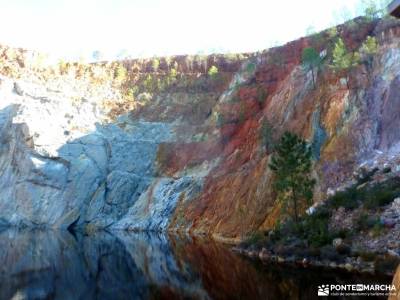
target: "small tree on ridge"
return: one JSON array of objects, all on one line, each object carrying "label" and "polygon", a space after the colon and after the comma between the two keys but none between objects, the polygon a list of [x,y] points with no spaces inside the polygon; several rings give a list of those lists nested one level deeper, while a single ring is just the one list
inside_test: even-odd
[{"label": "small tree on ridge", "polygon": [[320,67],[321,65],[322,60],[319,54],[315,49],[311,47],[308,47],[303,49],[302,56],[302,63],[303,67],[307,72],[311,71],[312,77],[313,86],[315,89],[316,85],[315,74],[315,69]]},{"label": "small tree on ridge", "polygon": [[335,45],[333,52],[332,68],[336,71],[342,71],[346,72],[346,84],[349,89],[349,83],[348,74],[350,70],[358,65],[360,61],[360,56],[358,52],[352,52],[348,51],[345,45],[343,39],[339,38]]}]

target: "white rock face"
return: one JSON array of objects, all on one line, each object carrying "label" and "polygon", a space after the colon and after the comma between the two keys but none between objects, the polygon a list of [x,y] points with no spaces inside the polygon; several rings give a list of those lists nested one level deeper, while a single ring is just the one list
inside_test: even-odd
[{"label": "white rock face", "polygon": [[117,229],[142,230],[163,231],[167,229],[171,217],[179,200],[180,194],[185,193],[185,200],[190,199],[199,193],[202,187],[202,182],[191,177],[184,177],[177,180],[173,180],[168,178],[163,178],[154,182],[151,188],[141,195],[134,205],[130,208],[128,213],[118,222],[111,227]]},{"label": "white rock face", "polygon": [[[166,228],[169,221],[165,217],[173,213],[180,194],[187,188],[196,185],[196,179],[189,177],[178,179],[162,179],[152,184],[156,178],[154,163],[159,143],[175,141],[174,125],[166,123],[134,121],[124,115],[114,124],[104,124],[105,115],[96,99],[102,98],[79,98],[79,106],[75,102],[74,93],[65,86],[63,92],[33,83],[17,82],[1,77],[0,94],[0,225],[57,227],[84,226],[89,224],[97,228],[113,226],[120,228]],[[143,203],[149,193],[148,188],[155,185],[156,189],[150,211],[137,210]],[[103,97],[110,92],[105,89]]]}]

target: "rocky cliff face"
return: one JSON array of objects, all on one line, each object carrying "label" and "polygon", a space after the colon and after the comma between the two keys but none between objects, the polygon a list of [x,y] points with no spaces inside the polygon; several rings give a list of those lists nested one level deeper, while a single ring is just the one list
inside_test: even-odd
[{"label": "rocky cliff face", "polygon": [[[328,191],[345,183],[360,164],[373,164],[400,155],[400,46],[400,24],[392,19],[374,23],[357,20],[338,28],[338,34],[350,50],[358,50],[367,36],[374,36],[379,44],[377,53],[373,55],[372,63],[359,65],[346,74],[335,73],[329,66],[332,46],[337,36],[328,31],[259,53],[235,56],[179,57],[87,65],[61,64],[57,67],[38,68],[28,62],[26,51],[18,51],[12,56],[3,48],[0,92],[0,224],[4,225],[94,229],[103,228],[138,230],[173,230],[208,234],[218,238],[238,239],[253,230],[272,227],[279,213],[271,186],[271,174],[267,167],[269,154],[260,138],[263,124],[268,120],[276,137],[286,130],[294,131],[312,142],[315,160],[315,175],[318,179],[314,201],[322,200]],[[317,73],[317,83],[314,89],[311,74],[304,71],[300,64],[301,51],[309,45],[326,54],[325,64]],[[209,73],[211,65],[217,67],[218,74]]]}]

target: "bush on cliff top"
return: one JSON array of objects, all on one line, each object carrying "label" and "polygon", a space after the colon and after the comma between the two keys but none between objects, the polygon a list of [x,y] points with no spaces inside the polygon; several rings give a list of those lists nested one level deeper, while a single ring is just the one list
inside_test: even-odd
[{"label": "bush on cliff top", "polygon": [[215,78],[217,75],[219,71],[217,67],[215,66],[211,66],[208,71],[208,75],[212,78]]}]

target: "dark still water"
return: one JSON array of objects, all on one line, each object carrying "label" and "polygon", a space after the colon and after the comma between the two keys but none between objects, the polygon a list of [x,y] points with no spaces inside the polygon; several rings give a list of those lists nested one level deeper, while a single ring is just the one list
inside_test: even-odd
[{"label": "dark still water", "polygon": [[[360,278],[318,270],[293,269],[274,266],[264,266],[236,255],[223,245],[210,241],[149,234],[139,234],[119,232],[111,234],[104,232],[90,236],[74,235],[67,232],[37,231],[32,232],[8,230],[0,233],[0,299],[134,299],[313,299],[317,299],[317,284],[345,283],[343,284],[377,282],[376,278]],[[384,282],[391,282],[388,277]]]}]

